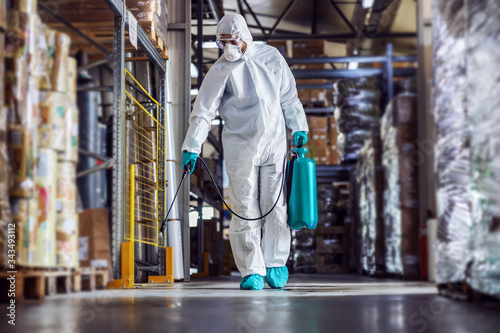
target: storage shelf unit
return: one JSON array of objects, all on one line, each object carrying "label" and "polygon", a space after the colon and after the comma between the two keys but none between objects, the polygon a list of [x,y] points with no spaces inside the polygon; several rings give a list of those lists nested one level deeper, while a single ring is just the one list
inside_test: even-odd
[{"label": "storage shelf unit", "polygon": [[[417,75],[417,68],[394,68],[394,63],[403,62],[417,62],[417,57],[413,55],[403,56],[393,56],[393,44],[387,44],[386,55],[378,56],[327,57],[297,58],[286,58],[288,65],[301,64],[324,64],[347,63],[356,63],[360,64],[373,63],[378,63],[382,64],[381,68],[336,69],[323,69],[293,70],[292,73],[296,79],[337,79],[348,78],[371,77],[381,77],[382,91],[385,97],[383,100],[382,111],[385,107],[394,96],[394,78],[401,77],[411,77]],[[333,83],[328,83],[298,84],[297,89],[333,89]],[[305,108],[306,113],[312,115],[333,113],[334,107],[327,107],[325,108]]]},{"label": "storage shelf unit", "polygon": [[[120,278],[121,272],[121,244],[123,240],[123,225],[124,221],[123,210],[124,188],[123,184],[124,178],[124,158],[123,154],[124,122],[123,106],[125,86],[141,93],[133,84],[125,81],[125,63],[129,61],[150,61],[158,72],[157,88],[159,93],[158,98],[159,103],[166,109],[166,79],[167,64],[165,59],[141,25],[136,24],[138,51],[143,52],[145,57],[125,58],[126,46],[125,32],[130,30],[130,11],[126,6],[125,1],[117,0],[104,0],[114,18],[111,27],[108,21],[105,29],[112,29],[112,49],[103,45],[83,31],[82,26],[87,30],[91,29],[96,24],[87,24],[71,23],[60,14],[52,12],[50,8],[41,2],[38,5],[40,10],[46,12],[51,17],[57,21],[57,29],[64,30],[85,40],[88,44],[97,49],[103,54],[103,58],[79,68],[79,71],[86,70],[103,65],[103,69],[109,70],[105,65],[112,62],[113,86],[104,86],[87,88],[95,91],[108,92],[113,92],[113,140],[112,158],[94,156],[107,162],[91,170],[83,171],[82,175],[113,167],[112,191],[111,244],[112,272],[115,279]],[[159,272],[165,272],[165,255],[163,251],[159,251]],[[165,116],[160,108],[158,117],[160,123],[165,124]],[[165,212],[162,204],[159,210],[160,219],[163,220]],[[161,172],[158,181],[162,184],[166,182]],[[164,142],[164,138],[160,138],[160,142]],[[83,16],[82,21],[86,21]]]}]

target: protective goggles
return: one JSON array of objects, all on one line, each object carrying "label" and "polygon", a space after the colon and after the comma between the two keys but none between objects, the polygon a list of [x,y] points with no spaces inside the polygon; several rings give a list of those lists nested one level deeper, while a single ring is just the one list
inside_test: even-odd
[{"label": "protective goggles", "polygon": [[223,49],[226,44],[230,44],[239,46],[241,45],[243,41],[242,40],[239,36],[235,35],[232,35],[231,38],[220,38],[220,36],[217,37],[216,44],[220,49]]}]

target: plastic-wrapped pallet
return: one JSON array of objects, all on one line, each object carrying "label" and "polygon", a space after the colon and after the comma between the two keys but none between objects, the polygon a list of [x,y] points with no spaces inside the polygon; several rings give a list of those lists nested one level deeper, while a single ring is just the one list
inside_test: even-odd
[{"label": "plastic-wrapped pallet", "polygon": [[418,198],[417,145],[417,97],[413,94],[402,94],[392,100],[381,120],[382,136],[382,163],[384,171],[385,183],[383,198],[383,215],[385,234],[386,262],[388,272],[394,274],[401,274],[406,278],[420,278],[419,264],[420,260],[419,237]]},{"label": "plastic-wrapped pallet", "polygon": [[498,20],[500,5],[497,0],[487,0],[483,1],[471,0],[467,2],[468,21],[467,36],[467,78],[468,108],[471,133],[471,142],[472,168],[474,194],[472,203],[473,211],[472,217],[473,229],[470,254],[472,258],[467,281],[470,286],[479,292],[495,296],[500,298],[500,149],[500,76],[498,68],[500,61],[500,50],[498,46],[498,35],[500,31],[500,24]]},{"label": "plastic-wrapped pallet", "polygon": [[371,126],[379,123],[380,109],[380,97],[381,95],[378,80],[371,78],[359,78],[355,79],[345,79],[335,82],[334,89],[335,103],[338,107],[335,116],[339,134],[337,143],[342,160],[353,160],[358,158],[359,152],[363,145],[366,139],[370,138],[371,134]]},{"label": "plastic-wrapped pallet", "polygon": [[465,32],[466,26],[465,3],[460,0],[438,0],[433,2],[433,20],[435,80],[435,100],[436,134],[435,156],[437,176],[438,222],[438,230],[436,246],[436,280],[438,284],[464,281],[469,252],[468,247],[471,227],[470,158],[468,123],[466,105],[466,83]]},{"label": "plastic-wrapped pallet", "polygon": [[393,125],[392,114],[392,110],[388,108],[381,120],[381,130],[383,147],[382,150],[382,163],[384,168],[385,186],[383,195],[384,201],[383,217],[385,226],[386,262],[387,272],[395,274],[402,274],[403,271],[401,259],[401,232],[400,209],[400,188],[398,185],[399,174],[398,163],[398,152],[396,143],[397,135],[397,128]]},{"label": "plastic-wrapped pallet", "polygon": [[356,167],[357,171],[357,181],[359,188],[359,196],[360,222],[362,242],[361,247],[361,267],[363,271],[371,275],[375,273],[376,270],[375,255],[376,221],[376,204],[375,179],[374,174],[375,168],[374,163],[374,152],[371,139],[368,139],[362,148],[359,153],[359,159]]},{"label": "plastic-wrapped pallet", "polygon": [[154,30],[154,33],[158,35],[166,45],[167,41],[168,13],[167,0],[150,0],[146,1],[140,0],[127,0],[127,6],[134,15],[146,32],[150,34],[150,30]]},{"label": "plastic-wrapped pallet", "polygon": [[312,273],[316,272],[317,264],[316,260],[315,243],[315,230],[303,229],[299,231],[293,231],[292,247],[293,263],[293,273]]}]

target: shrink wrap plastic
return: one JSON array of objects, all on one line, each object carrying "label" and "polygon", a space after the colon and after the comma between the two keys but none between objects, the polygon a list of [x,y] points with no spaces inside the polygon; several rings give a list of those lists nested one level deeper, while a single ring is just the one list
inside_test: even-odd
[{"label": "shrink wrap plastic", "polygon": [[471,264],[467,281],[470,286],[480,292],[500,298],[500,71],[498,70],[500,62],[500,50],[498,46],[498,35],[500,31],[500,23],[498,19],[500,4],[495,0],[487,0],[483,1],[471,0],[467,2],[468,21],[467,36],[467,84],[469,120],[471,131],[471,150],[473,186],[472,217],[473,227],[470,246]]},{"label": "shrink wrap plastic", "polygon": [[384,204],[383,207],[383,216],[385,227],[386,263],[387,272],[397,274],[402,274],[403,270],[401,256],[401,240],[402,236],[401,229],[400,188],[398,181],[399,181],[398,151],[396,139],[397,139],[397,129],[393,124],[393,115],[391,107],[389,106],[381,120],[382,150],[382,162],[384,171],[385,185],[383,197]]},{"label": "shrink wrap plastic", "polygon": [[63,93],[69,92],[68,78],[69,70],[69,60],[68,62],[69,54],[69,50],[71,42],[70,38],[67,34],[56,32],[55,35],[55,41],[54,56],[52,64],[50,81],[51,83],[51,91],[65,92]]},{"label": "shrink wrap plastic", "polygon": [[358,78],[356,79],[344,79],[336,82],[334,86],[335,103],[338,107],[335,116],[339,135],[337,143],[342,160],[352,160],[358,158],[359,152],[365,142],[371,135],[370,127],[378,123],[380,114],[380,91],[377,79],[369,78]]},{"label": "shrink wrap plastic", "polygon": [[469,260],[469,245],[471,229],[471,190],[469,134],[466,104],[467,99],[466,64],[465,46],[466,40],[465,36],[466,22],[465,3],[459,0],[433,1],[433,19],[435,79],[435,101],[436,135],[435,155],[437,178],[438,234],[435,248],[436,256],[436,283],[462,282],[466,279],[465,273]]},{"label": "shrink wrap plastic", "polygon": [[361,269],[370,275],[375,273],[376,269],[375,247],[376,231],[377,210],[376,203],[374,150],[372,140],[370,137],[365,143],[359,153],[359,157],[355,172],[358,186],[359,214],[362,242],[360,250],[361,262]]},{"label": "shrink wrap plastic", "polygon": [[[143,1],[131,0],[127,1],[127,5],[130,10],[134,15],[139,22],[152,22],[154,30],[160,37],[165,44],[167,43],[167,31],[168,19],[167,0],[149,0]],[[144,25],[147,32],[147,25]]]}]

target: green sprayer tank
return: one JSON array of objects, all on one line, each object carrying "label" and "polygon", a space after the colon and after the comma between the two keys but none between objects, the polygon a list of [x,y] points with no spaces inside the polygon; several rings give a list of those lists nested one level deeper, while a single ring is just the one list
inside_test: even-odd
[{"label": "green sprayer tank", "polygon": [[[308,148],[295,148],[293,149],[299,156],[288,162],[287,175],[287,184],[289,197],[288,206],[288,218],[290,229],[299,230],[304,228],[311,229],[315,229],[318,222],[317,197],[316,172],[316,167],[314,162],[310,159],[305,157],[308,151]],[[291,189],[290,186],[290,179],[291,181]]]}]

